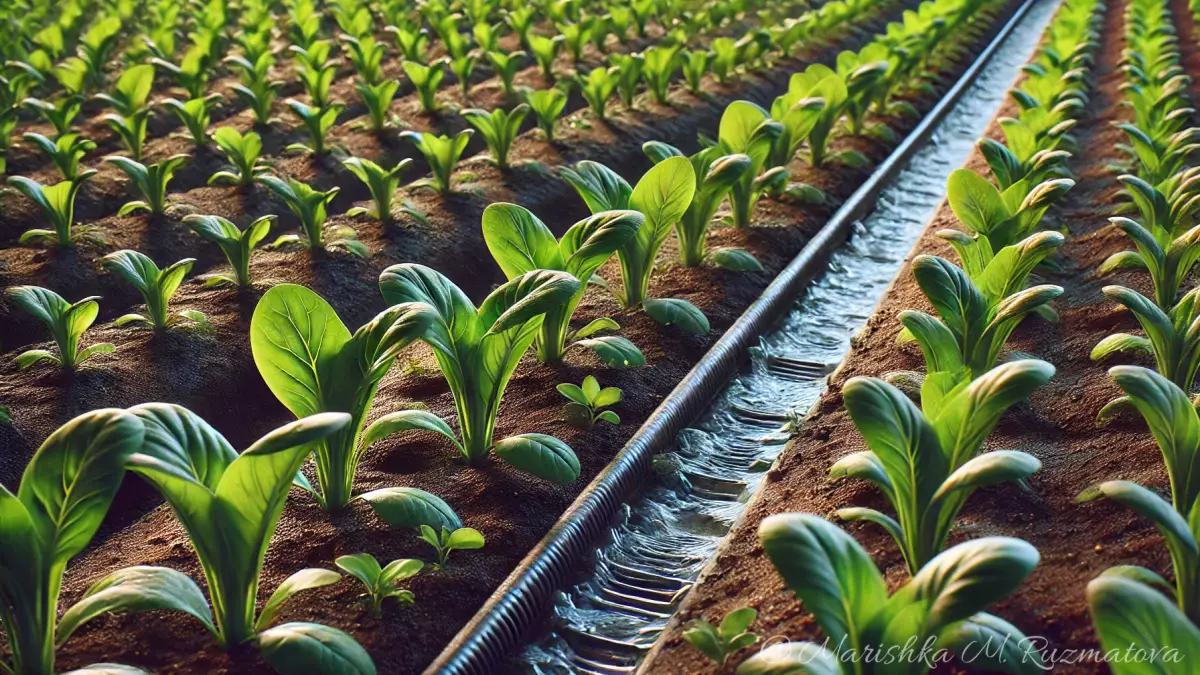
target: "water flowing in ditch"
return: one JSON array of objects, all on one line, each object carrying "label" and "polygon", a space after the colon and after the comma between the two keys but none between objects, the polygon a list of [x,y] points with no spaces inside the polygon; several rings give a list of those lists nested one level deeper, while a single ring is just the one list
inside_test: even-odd
[{"label": "water flowing in ditch", "polygon": [[655,459],[655,475],[624,505],[607,541],[599,544],[586,577],[569,590],[557,594],[549,628],[510,661],[505,671],[544,675],[566,673],[610,675],[633,672],[664,629],[675,608],[726,535],[788,438],[776,430],[807,412],[825,390],[825,380],[849,350],[851,336],[862,327],[944,195],[948,174],[963,164],[1024,64],[1030,59],[1058,2],[1043,0],[1033,5],[925,145],[882,193],[872,214],[856,225],[850,238],[833,254],[826,270],[813,282],[789,314],[751,350],[750,362],[699,418]]}]

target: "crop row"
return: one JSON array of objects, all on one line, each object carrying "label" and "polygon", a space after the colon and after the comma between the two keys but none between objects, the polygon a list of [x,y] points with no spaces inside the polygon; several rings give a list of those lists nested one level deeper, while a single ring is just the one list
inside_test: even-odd
[{"label": "crop row", "polygon": [[[1094,52],[1101,46],[1105,3],[1084,0],[1063,3],[1021,85],[1010,92],[1020,114],[998,120],[1006,141],[980,140],[990,177],[965,168],[952,173],[947,186],[948,203],[963,229],[936,232],[959,256],[959,266],[937,256],[919,255],[910,263],[914,279],[937,316],[910,309],[900,313],[899,343],[916,341],[925,359],[925,372],[890,372],[882,379],[854,377],[840,391],[848,416],[869,449],[843,457],[830,468],[831,479],[860,478],[880,490],[895,515],[864,507],[840,509],[837,518],[877,524],[895,539],[911,578],[893,592],[857,540],[816,514],[770,514],[760,524],[757,536],[767,557],[828,638],[824,646],[811,642],[774,643],[740,663],[737,673],[800,672],[928,672],[933,664],[903,655],[923,645],[958,656],[971,669],[1035,673],[1055,666],[1017,626],[983,611],[1016,590],[1039,562],[1038,549],[1020,539],[985,536],[946,548],[949,533],[970,493],[980,486],[1024,480],[1042,468],[1039,459],[1018,450],[980,451],[1002,415],[1052,378],[1055,368],[1040,360],[1003,356],[1004,342],[1023,320],[1057,321],[1049,303],[1065,289],[1029,280],[1051,268],[1065,237],[1045,222],[1046,209],[1074,186],[1068,164],[1081,150],[1069,132],[1087,108]],[[1174,580],[1137,564],[1109,567],[1087,585],[1087,600],[1105,664],[1113,673],[1193,673],[1200,634],[1197,622],[1197,457],[1200,423],[1192,390],[1200,347],[1200,323],[1195,292],[1183,288],[1200,255],[1196,168],[1189,166],[1197,138],[1178,36],[1166,1],[1132,0],[1126,8],[1121,94],[1133,120],[1117,126],[1129,141],[1118,148],[1127,158],[1108,167],[1123,188],[1113,224],[1134,246],[1111,256],[1094,272],[1101,276],[1124,270],[1149,282],[1153,299],[1124,286],[1106,286],[1102,293],[1134,316],[1143,333],[1119,333],[1103,339],[1090,354],[1097,362],[1131,351],[1152,356],[1155,368],[1119,365],[1108,372],[1124,395],[1097,411],[1099,427],[1139,412],[1161,450],[1170,489],[1168,499],[1132,481],[1106,481],[1084,490],[1076,501],[1111,499],[1154,523],[1165,539]],[[729,612],[719,627],[698,619],[682,636],[718,663],[758,639],[750,630],[757,613],[750,607]]]},{"label": "crop row", "polygon": [[[52,673],[55,649],[88,621],[110,611],[178,610],[199,620],[227,650],[249,642],[280,672],[375,672],[371,657],[350,635],[330,626],[303,621],[274,625],[285,602],[296,593],[336,582],[339,573],[307,567],[281,583],[261,609],[255,604],[265,556],[291,487],[300,487],[332,514],[361,499],[391,526],[412,529],[437,551],[436,566],[446,565],[451,550],[482,548],[484,534],[465,526],[450,505],[423,489],[394,487],[354,494],[358,462],[372,444],[394,433],[418,430],[441,434],[468,464],[493,456],[545,480],[569,484],[580,476],[580,463],[566,442],[538,432],[493,439],[501,397],[519,361],[532,346],[541,362],[556,363],[574,344],[590,348],[614,368],[641,365],[645,358],[604,318],[572,331],[571,318],[596,270],[615,255],[623,281],[613,291],[624,308],[691,332],[708,333],[706,316],[683,299],[650,297],[647,285],[663,242],[676,231],[684,266],[711,260],[730,269],[758,269],[757,261],[744,250],[707,250],[708,232],[727,197],[733,226],[750,227],[758,200],[814,192],[789,181],[789,166],[800,151],[812,166],[866,161],[854,153],[827,153],[828,141],[836,133],[887,135],[886,127],[868,124],[869,114],[911,111],[896,95],[925,87],[928,61],[945,42],[953,49],[997,4],[971,0],[927,1],[859,52],[843,52],[835,69],[815,64],[791,77],[790,87],[769,110],[742,100],[725,108],[716,139],[690,158],[664,142],[644,146],[655,166],[632,185],[601,163],[583,161],[561,172],[593,213],[557,239],[535,215],[516,204],[494,203],[483,212],[484,240],[508,280],[476,307],[454,283],[430,267],[409,262],[390,266],[379,279],[388,308],[353,333],[319,294],[296,284],[277,284],[262,294],[250,325],[250,343],[259,373],[275,397],[298,418],[239,453],[210,424],[181,406],[157,403],[85,413],[51,434],[29,463],[16,494],[2,490],[11,529],[5,532],[5,620],[16,673]],[[207,594],[182,571],[140,565],[107,575],[56,621],[59,592],[67,562],[89,545],[127,470],[141,476],[165,498],[189,538],[205,575]],[[344,228],[327,227],[327,208],[338,188],[320,190],[294,178],[272,175],[251,158],[262,137],[221,126],[211,137],[234,165],[219,178],[264,185],[290,207],[302,232],[278,238],[277,245],[300,244],[317,255],[330,246],[368,254]],[[103,97],[117,112],[109,118],[129,155],[106,160],[129,174],[142,199],[124,206],[167,218],[168,188],[178,157],[146,165],[141,153],[157,67],[185,76],[157,63],[129,65]],[[54,137],[33,137],[63,175],[54,186],[15,176],[10,182],[39,207],[52,228],[28,232],[21,240],[61,249],[90,243],[100,232],[74,222],[74,201],[90,173],[79,165],[90,143],[71,130],[69,119]],[[84,333],[100,313],[95,297],[71,303],[50,289],[22,285],[8,290],[10,300],[48,325],[55,348],[29,350],[16,357],[23,368],[47,362],[70,371],[113,345],[82,346]],[[454,400],[458,428],[417,407],[386,414],[367,424],[378,386],[402,350],[418,340],[431,347]],[[116,324],[143,323],[157,332],[208,321],[196,310],[176,311],[169,302],[195,263],[190,258],[162,268],[140,252],[120,249],[101,258],[105,268],[137,288],[146,310],[121,316]],[[213,285],[251,286],[251,257],[271,227],[271,216],[242,227],[219,216],[193,213],[184,222],[223,250],[230,272],[211,275]],[[421,570],[422,562],[404,559],[382,566],[367,554],[338,557],[337,567],[364,582],[375,614],[385,598],[414,599],[401,583]],[[387,169],[363,158],[345,158],[345,166],[366,185],[373,199],[365,214],[387,221],[403,164]],[[485,136],[495,162],[502,163],[529,103],[463,114]],[[450,137],[424,133],[411,135],[432,169],[431,184],[446,193],[469,132]],[[587,423],[620,421],[606,408],[620,400],[620,390],[601,389],[592,377],[559,388]],[[307,152],[323,155],[325,134],[339,115],[318,86],[308,88],[309,102],[290,104],[311,131]],[[788,31],[739,44],[734,67],[762,70],[793,47]],[[797,26],[851,27],[868,4],[834,2],[803,16]],[[290,6],[300,72],[334,72],[310,61],[322,42],[297,15],[299,4]],[[683,38],[657,48],[671,53],[665,76],[647,54],[647,84],[666,91]],[[380,84],[358,50],[370,37],[361,32],[348,47],[361,90]],[[225,29],[229,7],[217,2],[196,9],[191,21]],[[452,54],[455,30],[440,30],[434,4],[424,17]],[[46,64],[32,53],[17,70],[33,83]],[[343,31],[351,20],[341,4],[330,12]],[[238,26],[260,11],[256,4],[242,4]],[[708,68],[720,75],[722,50],[715,47]],[[86,672],[137,672],[126,667],[99,665]],[[311,457],[315,470],[315,486],[300,469]],[[598,120],[606,97],[588,101]],[[71,91],[49,107],[70,106]],[[592,70],[617,78],[619,68]],[[204,127],[191,140],[208,143]]]}]

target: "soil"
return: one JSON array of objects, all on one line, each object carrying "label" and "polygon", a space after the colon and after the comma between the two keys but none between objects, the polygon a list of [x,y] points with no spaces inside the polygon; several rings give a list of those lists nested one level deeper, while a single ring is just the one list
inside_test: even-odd
[{"label": "soil", "polygon": [[[495,201],[515,201],[543,217],[557,235],[588,214],[580,198],[552,169],[586,158],[605,163],[632,181],[650,166],[639,147],[646,140],[664,140],[690,152],[698,149],[697,130],[714,137],[721,112],[732,100],[747,99],[766,106],[787,87],[787,75],[815,61],[830,63],[841,49],[855,49],[916,0],[881,4],[877,18],[859,25],[853,33],[780,62],[766,75],[743,75],[723,84],[707,80],[699,97],[676,86],[668,107],[641,100],[634,111],[614,104],[608,124],[593,119],[577,102],[554,143],[526,131],[511,152],[523,164],[503,173],[474,156],[461,164],[455,193],[442,197],[414,191],[406,195],[426,216],[427,224],[405,217],[388,226],[364,217],[330,216],[331,224],[351,225],[372,253],[369,258],[285,249],[256,251],[252,264],[254,287],[243,293],[205,288],[193,279],[181,287],[171,306],[205,312],[213,330],[179,329],[156,333],[112,326],[111,319],[138,308],[140,297],[98,267],[101,255],[117,248],[135,248],[162,264],[195,255],[194,276],[225,267],[218,249],[196,238],[175,216],[187,211],[222,215],[243,226],[258,215],[280,214],[277,233],[297,226],[286,207],[261,187],[244,190],[203,185],[222,160],[209,150],[198,153],[172,183],[175,211],[163,217],[113,215],[130,193],[124,177],[108,168],[86,188],[78,203],[77,220],[99,226],[110,242],[63,252],[19,247],[18,234],[42,221],[27,199],[7,196],[0,202],[0,285],[36,284],[54,289],[68,299],[102,294],[101,315],[84,342],[115,342],[117,353],[91,361],[71,377],[44,367],[18,372],[11,357],[45,339],[43,326],[5,306],[0,321],[0,401],[11,409],[14,425],[0,427],[0,482],[14,489],[31,454],[52,429],[88,410],[168,400],[202,415],[240,449],[292,418],[266,388],[252,362],[247,336],[251,314],[261,293],[278,282],[302,283],[323,295],[351,328],[362,325],[385,307],[376,287],[379,272],[395,262],[418,261],[445,273],[477,302],[504,279],[482,242],[478,224],[484,206]],[[816,172],[797,160],[794,177],[827,190],[827,204],[811,206],[762,201],[750,231],[718,227],[710,244],[744,248],[757,255],[766,272],[750,274],[679,266],[672,241],[662,248],[650,295],[686,298],[707,313],[713,332],[697,337],[659,326],[642,313],[622,313],[610,295],[590,288],[575,317],[580,322],[613,315],[650,364],[637,370],[606,370],[592,354],[574,350],[558,367],[524,359],[506,393],[496,437],[532,431],[554,434],[575,448],[582,465],[582,478],[567,487],[545,483],[492,460],[478,467],[463,466],[443,440],[422,432],[391,438],[372,447],[358,472],[358,491],[401,485],[418,486],[438,494],[489,541],[483,550],[456,553],[450,565],[412,580],[417,605],[386,608],[384,621],[372,620],[357,601],[360,590],[351,580],[306,593],[290,602],[280,619],[319,621],[347,630],[371,652],[381,673],[416,673],[434,658],[668,393],[870,170],[835,167]],[[267,668],[251,649],[223,653],[197,623],[175,612],[102,617],[79,631],[58,654],[60,670],[100,661],[127,663],[162,673],[259,673]],[[300,567],[331,566],[335,556],[365,551],[385,562],[402,556],[429,559],[431,550],[410,533],[390,529],[361,503],[332,518],[299,492],[289,501],[267,555],[260,600]],[[92,582],[119,567],[137,564],[167,565],[203,579],[185,534],[151,489],[130,476],[93,545],[69,568],[63,587],[63,607],[75,602]],[[452,421],[454,404],[430,350],[422,345],[406,352],[382,383],[371,417],[419,402]],[[342,192],[329,211],[337,215],[369,198],[364,188],[332,158],[316,161],[281,154],[301,133],[281,123],[263,137],[274,171]],[[553,385],[595,373],[603,385],[623,388],[622,424],[581,432],[561,421],[562,398]],[[409,144],[393,134],[379,137],[342,126],[336,136],[353,154],[387,162],[413,155]],[[397,101],[393,109],[415,128],[457,130],[462,124],[453,113],[419,114],[411,95]],[[162,122],[148,146],[151,161],[188,150],[188,142],[166,135],[171,125]],[[842,138],[832,150],[857,149],[877,162],[890,148],[881,141]],[[17,155],[11,168],[46,181],[53,171],[36,157]],[[474,102],[499,100],[494,78],[473,88]],[[107,141],[100,152],[118,149],[93,119],[82,127]],[[967,52],[942,74],[946,83],[971,60]],[[222,121],[249,127],[247,113],[230,112]],[[911,96],[919,111],[929,109],[938,96]],[[915,120],[888,120],[900,138]],[[619,278],[615,260],[599,272],[608,279]],[[354,98],[344,81],[335,86],[335,97]],[[410,176],[424,175],[428,168],[417,160]],[[982,36],[963,35],[964,42],[984,44]]]},{"label": "soil", "polygon": [[[1034,454],[1043,464],[1024,490],[1013,483],[979,490],[969,499],[950,542],[1000,534],[1022,538],[1040,549],[1041,563],[1015,594],[988,610],[1019,626],[1056,663],[1055,672],[1106,672],[1104,665],[1080,660],[1079,650],[1097,646],[1085,599],[1085,584],[1109,566],[1141,564],[1170,578],[1170,561],[1163,540],[1150,522],[1109,501],[1078,505],[1073,500],[1085,488],[1108,479],[1132,480],[1162,492],[1168,490],[1161,454],[1140,418],[1129,415],[1100,430],[1094,422],[1097,411],[1120,392],[1105,374],[1107,365],[1090,361],[1090,349],[1111,332],[1139,330],[1134,319],[1101,294],[1102,286],[1119,283],[1149,294],[1148,276],[1124,271],[1100,279],[1094,271],[1108,255],[1128,247],[1128,241],[1106,221],[1119,197],[1116,176],[1105,164],[1123,159],[1114,146],[1125,139],[1112,125],[1129,119],[1129,111],[1119,106],[1124,78],[1117,65],[1124,45],[1122,16],[1126,2],[1109,2],[1089,109],[1097,113],[1076,127],[1081,151],[1071,163],[1079,182],[1052,216],[1069,236],[1058,260],[1063,269],[1042,274],[1044,282],[1062,285],[1067,291],[1056,303],[1062,322],[1025,321],[1009,342],[1009,349],[1051,362],[1058,373],[1025,404],[1007,413],[987,443],[988,448],[1018,448]],[[911,277],[907,263],[879,304],[797,437],[784,451],[726,542],[682,606],[642,672],[657,674],[730,672],[755,649],[745,649],[718,670],[680,637],[682,626],[699,616],[715,621],[732,609],[750,605],[759,611],[752,630],[768,638],[822,640],[819,628],[777,576],[757,540],[756,531],[764,517],[781,511],[827,514],[849,505],[889,509],[879,493],[861,481],[829,482],[826,469],[837,459],[866,447],[844,410],[839,390],[849,378],[923,368],[922,358],[915,346],[896,347],[897,313],[906,308],[932,309]],[[861,524],[846,524],[895,589],[908,575],[896,546],[881,530]],[[910,254],[934,254],[956,260],[948,246],[932,234],[939,229],[960,227],[944,203]],[[1196,65],[1196,32],[1185,2],[1173,2],[1188,69]],[[976,152],[966,166],[982,173],[987,165]],[[994,121],[986,135],[1003,139]],[[999,114],[1012,115],[1010,103]]]}]

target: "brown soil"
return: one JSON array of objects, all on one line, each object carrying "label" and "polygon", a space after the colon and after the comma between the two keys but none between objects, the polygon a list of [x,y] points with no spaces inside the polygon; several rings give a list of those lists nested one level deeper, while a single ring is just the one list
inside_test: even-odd
[{"label": "brown soil", "polygon": [[[264,290],[281,281],[308,285],[328,300],[350,327],[361,325],[384,307],[376,286],[379,272],[390,264],[415,260],[444,272],[478,302],[502,279],[482,242],[477,222],[485,205],[497,201],[516,201],[544,217],[557,235],[587,213],[581,201],[550,169],[585,158],[601,161],[633,180],[649,167],[640,143],[657,138],[694,151],[698,129],[714,136],[721,111],[739,97],[766,105],[786,88],[787,75],[813,61],[830,62],[841,48],[856,48],[915,0],[893,3],[853,35],[783,62],[765,76],[746,75],[723,85],[707,82],[701,98],[676,89],[669,107],[644,102],[633,112],[615,105],[611,123],[599,123],[580,110],[552,144],[527,131],[514,147],[513,157],[531,161],[505,174],[476,159],[465,161],[457,175],[458,192],[443,198],[417,192],[410,197],[427,215],[429,226],[406,220],[386,227],[367,218],[330,217],[332,223],[352,225],[373,254],[366,261],[341,253],[314,255],[295,250],[256,251],[252,267],[256,288],[240,295],[188,282],[178,292],[173,307],[205,311],[215,330],[211,335],[183,328],[160,334],[112,327],[111,320],[140,303],[133,291],[99,269],[98,258],[110,248],[86,247],[67,253],[15,247],[17,235],[40,220],[26,199],[5,199],[0,206],[0,285],[39,284],[72,298],[103,294],[99,321],[85,341],[117,343],[118,354],[95,360],[71,378],[41,367],[18,373],[10,356],[43,338],[43,327],[12,311],[0,323],[0,337],[10,354],[0,362],[0,400],[12,410],[15,425],[0,427],[0,481],[13,488],[39,441],[72,416],[99,407],[124,407],[155,400],[183,404],[208,420],[240,449],[290,418],[256,374],[246,337],[253,308]],[[661,328],[641,313],[622,315],[611,297],[592,288],[578,310],[577,321],[617,315],[625,335],[642,348],[650,366],[630,371],[604,370],[592,355],[574,351],[560,367],[524,360],[507,391],[496,437],[535,430],[556,435],[574,447],[584,468],[580,480],[569,486],[549,485],[492,461],[479,468],[461,465],[443,440],[421,433],[382,441],[369,452],[357,477],[359,491],[398,485],[423,486],[442,497],[489,540],[483,551],[456,553],[452,566],[415,578],[416,606],[387,609],[384,622],[370,619],[356,601],[360,589],[349,581],[305,594],[288,605],[282,620],[313,620],[344,628],[369,648],[381,673],[416,673],[440,651],[665,396],[868,172],[841,168],[816,172],[796,162],[795,177],[828,190],[830,203],[816,208],[762,201],[752,231],[718,228],[711,243],[749,249],[765,265],[763,274],[737,274],[707,267],[686,270],[677,264],[672,243],[663,248],[650,295],[687,298],[707,314],[714,330],[704,337]],[[134,664],[161,672],[257,673],[266,667],[253,653],[223,654],[195,622],[175,613],[103,617],[75,635],[58,656],[61,670],[103,660]],[[335,556],[367,550],[384,562],[399,557],[428,558],[430,550],[410,533],[389,529],[361,503],[332,520],[307,497],[290,499],[267,556],[261,591],[268,594],[284,577],[305,566],[331,566]],[[66,574],[63,606],[71,604],[95,579],[124,565],[167,565],[203,579],[185,534],[147,486],[130,477],[100,536]],[[113,216],[128,192],[125,181],[107,171],[80,199],[79,221],[100,225],[115,248],[135,248],[163,263],[195,255],[197,275],[225,266],[217,249],[198,240],[173,217]],[[202,182],[221,162],[204,153],[176,178],[173,200],[199,212],[223,215],[243,225],[261,214],[278,213],[283,231],[296,227],[289,211],[263,189],[209,188]],[[453,403],[429,349],[421,347],[404,354],[380,387],[375,417],[416,401],[451,419]],[[578,382],[588,373],[625,391],[620,428],[603,425],[587,435],[558,420],[564,400],[553,389],[558,382]],[[280,156],[281,149],[297,135],[280,131],[265,138],[275,171],[317,184],[344,188],[331,214],[367,199],[365,191],[335,161]],[[407,143],[346,130],[340,140],[359,156],[394,160],[409,153]],[[885,143],[843,138],[833,149],[856,148],[877,161],[889,151]],[[183,140],[159,138],[152,142],[152,159],[186,149]],[[422,124],[459,124],[451,114],[430,118],[412,114]],[[890,120],[900,137],[916,121]],[[918,110],[927,110],[936,98],[912,98]],[[600,272],[611,280],[619,270],[612,263]]]},{"label": "brown soil", "polygon": [[[1104,373],[1106,365],[1089,361],[1090,348],[1111,332],[1137,330],[1135,320],[1101,295],[1101,287],[1114,282],[1149,293],[1149,279],[1143,274],[1125,272],[1101,279],[1093,272],[1109,254],[1128,247],[1125,238],[1106,224],[1117,195],[1115,176],[1104,165],[1120,158],[1114,146],[1125,139],[1113,124],[1127,119],[1128,111],[1117,106],[1124,77],[1116,68],[1123,45],[1123,2],[1109,3],[1102,53],[1098,53],[1092,109],[1099,114],[1082,122],[1076,134],[1082,151],[1072,164],[1079,182],[1055,217],[1069,236],[1060,258],[1062,270],[1043,277],[1068,291],[1057,303],[1063,321],[1056,325],[1030,319],[1016,332],[1008,347],[1051,362],[1058,370],[1053,380],[1003,419],[988,443],[989,448],[1023,448],[1044,463],[1025,491],[1012,484],[979,490],[968,502],[953,535],[954,542],[996,534],[1027,539],[1041,551],[1041,563],[1016,594],[989,610],[1044,641],[1039,647],[1058,651],[1056,672],[1105,672],[1101,664],[1072,662],[1075,650],[1097,646],[1084,595],[1086,583],[1111,565],[1139,564],[1169,576],[1171,564],[1161,537],[1150,523],[1112,502],[1076,505],[1073,499],[1086,487],[1107,479],[1129,479],[1157,489],[1167,489],[1161,456],[1144,425],[1133,415],[1100,430],[1093,423],[1098,409],[1120,392]],[[897,313],[906,307],[932,310],[905,267],[881,301],[799,435],[785,450],[727,541],[679,611],[644,672],[660,674],[718,672],[679,636],[682,625],[700,616],[715,621],[732,609],[747,605],[759,609],[754,631],[764,636],[820,640],[820,630],[775,573],[757,541],[756,528],[767,515],[783,512],[829,513],[848,504],[888,509],[879,493],[860,481],[829,482],[826,471],[834,461],[865,446],[843,408],[839,391],[848,378],[923,367],[918,349],[896,347]],[[895,587],[908,577],[894,543],[876,527],[847,525]],[[957,259],[933,231],[959,226],[944,203],[909,258],[923,252]],[[1184,2],[1174,2],[1184,44],[1193,45],[1196,34]],[[977,171],[986,171],[986,163],[976,154],[966,165]],[[753,650],[744,650],[722,672],[729,672]],[[994,123],[987,135],[1002,138]]]}]

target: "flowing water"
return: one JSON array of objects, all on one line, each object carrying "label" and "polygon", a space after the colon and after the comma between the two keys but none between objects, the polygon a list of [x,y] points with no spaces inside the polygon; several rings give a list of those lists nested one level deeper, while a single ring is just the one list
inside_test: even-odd
[{"label": "flowing water", "polygon": [[611,675],[635,671],[686,593],[733,525],[788,437],[780,428],[804,416],[826,388],[825,379],[849,351],[851,336],[862,327],[942,199],[948,174],[963,164],[1023,66],[1031,57],[1058,2],[1043,0],[1033,6],[921,149],[883,192],[870,216],[855,224],[851,237],[833,255],[828,266],[775,329],[762,336],[742,374],[733,379],[702,416],[655,459],[655,475],[625,505],[606,542],[598,542],[592,565],[578,584],[557,596],[549,627],[509,663],[506,671],[541,675],[573,673]]}]

